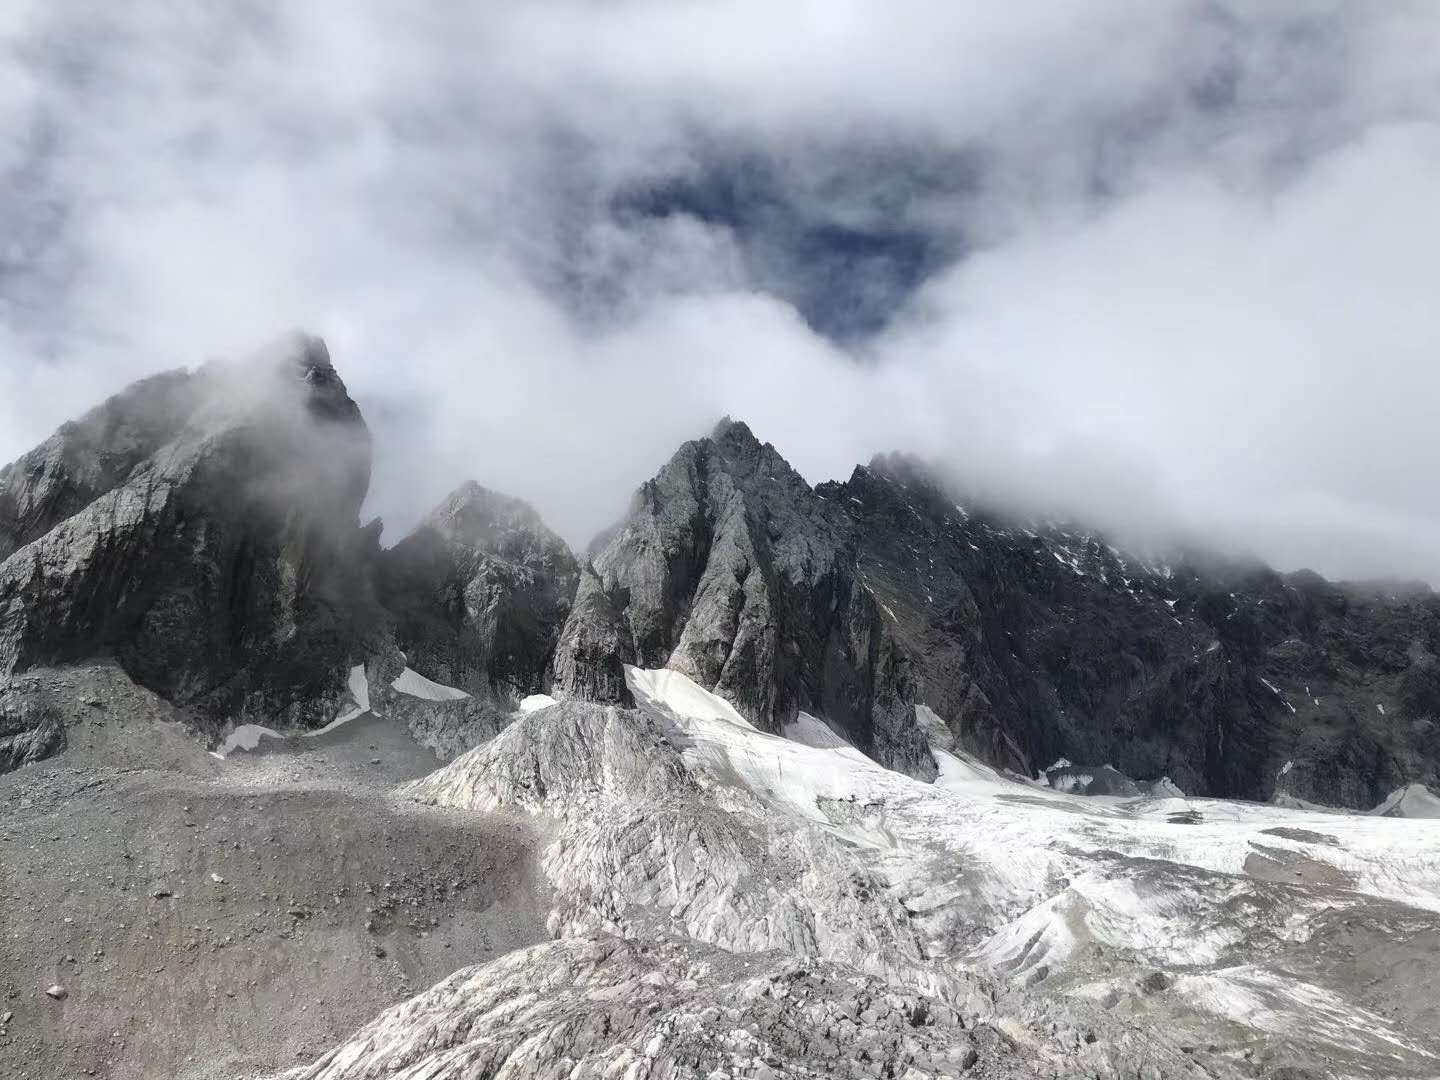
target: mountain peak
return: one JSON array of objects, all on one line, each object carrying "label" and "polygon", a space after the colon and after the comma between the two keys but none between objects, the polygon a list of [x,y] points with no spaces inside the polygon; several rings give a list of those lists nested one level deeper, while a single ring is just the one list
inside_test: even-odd
[{"label": "mountain peak", "polygon": [[381,556],[379,590],[383,602],[395,616],[396,643],[407,655],[409,665],[426,677],[482,695],[492,688],[519,697],[540,691],[557,638],[575,592],[580,567],[567,546],[527,502],[467,480],[446,497],[415,531]]},{"label": "mountain peak", "polygon": [[321,337],[296,330],[281,346],[283,359],[278,367],[280,371],[294,373],[308,390],[308,407],[314,415],[325,419],[364,425],[358,406],[350,396],[345,383],[334,366],[327,345]]},{"label": "mountain peak", "polygon": [[718,421],[711,433],[711,439],[717,442],[727,440],[758,442],[751,429],[744,421],[735,419],[727,414]]},{"label": "mountain peak", "polygon": [[452,538],[473,544],[494,533],[516,529],[549,533],[539,513],[525,500],[487,488],[471,478],[451,492],[426,518],[424,524]]},{"label": "mountain peak", "polygon": [[289,336],[289,353],[298,367],[308,375],[334,374],[334,368],[328,348],[323,338],[298,329]]}]

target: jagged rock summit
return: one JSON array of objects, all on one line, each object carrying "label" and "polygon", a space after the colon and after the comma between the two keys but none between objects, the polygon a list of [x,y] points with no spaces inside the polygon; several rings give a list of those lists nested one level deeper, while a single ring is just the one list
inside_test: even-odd
[{"label": "jagged rock summit", "polygon": [[[781,734],[816,719],[879,763],[927,780],[937,775],[931,746],[959,750],[1027,777],[1062,756],[1093,772],[1104,764],[1144,786],[1165,779],[1187,793],[1372,808],[1408,785],[1440,782],[1440,600],[1430,591],[1341,585],[1218,558],[1140,559],[1075,526],[1015,521],[954,497],[925,467],[899,456],[879,457],[844,481],[813,487],[744,424],[726,418],[709,436],[686,443],[636,494],[622,523],[599,538],[582,564],[524,502],[466,483],[390,551],[357,518],[369,481],[370,443],[363,419],[319,340],[299,338],[259,362],[169,373],[136,383],[0,472],[0,676],[107,656],[213,738],[240,724],[316,728],[362,705],[348,688],[359,666],[426,742],[448,757],[503,725],[516,704],[537,693],[628,705],[625,667],[672,668],[725,698],[760,729]],[[0,766],[51,754],[64,741],[49,710],[10,695],[0,707]],[[408,670],[437,687],[412,695],[391,684]]]},{"label": "jagged rock summit", "polygon": [[515,699],[543,690],[559,635],[577,588],[579,566],[563,540],[546,526],[538,514],[524,501],[494,492],[472,481],[458,488],[408,536],[381,556],[380,597],[395,619],[396,644],[406,653],[410,665],[430,678],[478,694],[492,688]]},{"label": "jagged rock summit", "polygon": [[302,338],[244,367],[214,364],[146,379],[103,404],[0,473],[0,674],[113,654],[131,678],[190,711],[203,726],[247,719],[312,726],[328,719],[341,691],[347,659],[358,650],[369,592],[363,568],[375,536],[360,529],[356,518],[370,479],[370,439],[360,413],[318,339]]},{"label": "jagged rock summit", "polygon": [[466,483],[392,550],[380,550],[378,522],[361,527],[358,516],[370,482],[370,437],[360,413],[319,339],[298,336],[245,364],[213,364],[145,379],[110,399],[0,472],[0,684],[0,771],[53,754],[65,746],[64,703],[47,699],[44,680],[10,677],[96,659],[114,659],[130,678],[178,708],[185,721],[214,743],[233,728],[268,736],[287,729],[313,729],[373,708],[407,724],[420,742],[449,757],[497,730],[519,701],[544,690],[559,633],[575,593],[578,567],[566,544],[522,501]]},{"label": "jagged rock summit", "polygon": [[725,420],[710,437],[686,444],[637,494],[622,525],[602,538],[587,565],[555,658],[556,692],[625,704],[623,665],[674,668],[733,702],[747,720],[780,733],[802,712],[822,717],[879,762],[923,778],[934,777],[928,746],[955,747],[1028,776],[1060,757],[1205,795],[1299,800],[1368,810],[1408,783],[1436,784],[1440,711],[1440,601],[1430,590],[1402,591],[1330,584],[1310,573],[1282,575],[1260,565],[1197,558],[1166,563],[1125,554],[1095,534],[1067,525],[1018,522],[955,499],[923,466],[900,456],[881,456],[843,482],[811,487],[743,424]]},{"label": "jagged rock summit", "polygon": [[734,702],[746,718],[768,730],[779,731],[803,710],[841,725],[856,745],[887,765],[934,777],[925,735],[915,724],[908,673],[880,607],[859,572],[857,541],[847,519],[789,466],[772,445],[760,443],[745,424],[725,419],[708,438],[687,443],[637,492],[625,522],[596,550],[582,574],[580,590],[555,659],[555,690],[588,700],[626,702],[622,665],[674,668]]},{"label": "jagged rock summit", "polygon": [[[814,488],[739,422],[683,446],[580,565],[526,504],[467,483],[391,551],[358,519],[370,462],[364,423],[319,342],[302,339],[256,367],[207,367],[138,383],[0,474],[0,771],[61,751],[56,761],[0,777],[6,935],[0,935],[0,1073],[221,1078],[295,1069],[290,1078],[518,1076],[1432,1076],[1440,1043],[1435,995],[1440,926],[1435,813],[1437,612],[1432,592],[1350,587],[1216,560],[1136,558],[1073,526],[1011,520],[955,498],[916,462],[889,456]],[[219,990],[233,984],[252,1023],[237,1025]],[[1376,808],[1348,815],[1309,802]],[[105,938],[86,961],[75,942]]]}]

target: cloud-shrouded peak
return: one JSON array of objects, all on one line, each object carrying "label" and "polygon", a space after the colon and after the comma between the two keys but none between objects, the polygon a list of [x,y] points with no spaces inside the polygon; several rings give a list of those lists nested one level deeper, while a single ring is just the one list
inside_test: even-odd
[{"label": "cloud-shrouded peak", "polygon": [[812,483],[843,475],[881,449],[937,461],[968,489],[1145,535],[1180,531],[1335,575],[1440,577],[1438,332],[1428,292],[1440,225],[1432,204],[1440,140],[1440,14],[1431,3],[1024,2],[981,9],[926,0],[889,5],[587,3],[437,8],[362,0],[339,18],[326,5],[247,3],[177,12],[161,3],[22,3],[0,15],[0,210],[13,226],[0,248],[0,458],[8,461],[137,376],[248,356],[293,325],[323,336],[376,441],[371,506],[402,536],[467,476],[525,497],[577,548],[624,509],[628,493],[720,415],[742,416]]}]

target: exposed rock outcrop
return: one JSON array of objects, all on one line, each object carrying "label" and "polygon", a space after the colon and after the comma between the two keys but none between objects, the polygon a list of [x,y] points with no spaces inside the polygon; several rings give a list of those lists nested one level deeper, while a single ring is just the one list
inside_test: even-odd
[{"label": "exposed rock outcrop", "polygon": [[1167,776],[1186,793],[1268,799],[1280,791],[1314,802],[1368,810],[1405,783],[1440,779],[1440,698],[1434,693],[1440,640],[1440,599],[1431,590],[1338,585],[1307,572],[1280,574],[1262,565],[1184,554],[1165,560],[1137,558],[1070,524],[1018,523],[958,502],[916,463],[891,456],[856,470],[850,481],[817,489],[850,517],[864,577],[884,603],[912,665],[917,696],[948,721],[966,747],[994,762],[1033,769],[1062,756],[1078,762],[1106,762],[1139,781]]},{"label": "exposed rock outcrop", "polygon": [[545,944],[457,974],[414,998],[391,1009],[314,1063],[283,1074],[283,1080],[354,1080],[384,1076],[411,1076],[437,1080],[504,1076],[586,1080],[625,1076],[700,1080],[734,1076],[848,1080],[881,1075],[926,1080],[970,1075],[1003,1079],[1048,1075],[1200,1077],[1208,1073],[1174,1052],[1145,1046],[1129,1031],[1120,1047],[1103,1047],[1067,1028],[1034,1035],[1010,1017],[1001,1021],[857,974],[845,966],[770,954],[747,959],[685,941],[637,942],[601,935]]},{"label": "exposed rock outcrop", "polygon": [[556,691],[599,701],[625,702],[620,664],[675,668],[734,702],[746,717],[768,730],[779,731],[802,710],[842,724],[856,744],[888,765],[933,777],[934,766],[913,716],[907,657],[899,652],[872,593],[857,572],[857,547],[847,521],[767,444],[761,444],[744,424],[725,420],[710,437],[685,444],[655,478],[640,487],[625,521],[592,556],[554,661]]},{"label": "exposed rock outcrop", "polygon": [[76,421],[66,423],[44,443],[0,470],[0,562],[125,481],[135,468],[176,436],[200,403],[203,381],[182,370],[159,374],[137,382]]},{"label": "exposed rock outcrop", "polygon": [[0,543],[14,547],[0,563],[0,675],[112,653],[133,679],[216,726],[248,718],[310,727],[330,719],[350,658],[373,622],[367,568],[375,549],[375,533],[358,528],[357,515],[369,481],[369,433],[320,341],[303,338],[282,353],[246,366],[217,365],[143,381],[106,403],[0,473]]},{"label": "exposed rock outcrop", "polygon": [[[505,726],[519,699],[544,690],[559,633],[575,594],[579,567],[566,546],[525,503],[471,484],[464,485],[392,551],[380,551],[378,522],[362,528],[357,520],[371,473],[369,433],[321,341],[300,337],[249,364],[213,364],[143,380],[110,399],[0,472],[0,683],[20,672],[113,657],[133,681],[181,709],[197,729],[213,738],[233,727],[312,728],[372,708],[349,687],[356,665],[374,674],[377,708],[393,714],[442,757],[451,757]],[[64,747],[66,724],[31,695],[0,707],[0,771],[51,755]],[[392,691],[389,683],[406,668],[470,696],[432,699]]]},{"label": "exposed rock outcrop", "polygon": [[417,529],[381,557],[379,596],[394,618],[396,640],[412,668],[431,679],[481,695],[491,689],[515,698],[542,691],[558,638],[576,591],[579,567],[569,549],[528,504],[469,482],[450,495]]},{"label": "exposed rock outcrop", "polygon": [[[723,421],[710,437],[687,443],[637,494],[623,523],[599,540],[582,566],[527,504],[468,483],[388,553],[356,518],[369,482],[369,437],[321,342],[303,339],[269,361],[164,374],[133,385],[0,472],[0,675],[106,656],[212,734],[239,723],[313,728],[352,708],[344,681],[355,663],[404,669],[471,695],[469,704],[400,702],[437,752],[449,757],[502,726],[523,696],[540,692],[628,705],[624,665],[674,668],[725,697],[761,729],[780,733],[807,712],[883,764],[929,780],[935,773],[931,742],[1028,775],[1057,758],[1110,764],[1142,785],[1166,776],[1184,792],[1371,808],[1411,783],[1440,787],[1440,598],[1427,588],[1358,587],[1206,557],[1137,558],[1072,525],[1014,521],[955,498],[922,467],[901,457],[880,457],[846,481],[812,487],[742,423]],[[63,746],[64,732],[29,705],[0,717],[1,764],[36,759]]]},{"label": "exposed rock outcrop", "polygon": [[844,482],[811,487],[742,424],[724,422],[710,438],[689,443],[638,493],[624,522],[592,554],[554,660],[556,690],[593,701],[626,702],[621,665],[670,666],[730,699],[749,721],[780,732],[801,711],[824,717],[880,762],[925,778],[932,775],[924,747],[936,737],[915,707],[932,709],[958,745],[992,763],[1030,774],[1056,757],[1106,763],[1142,783],[1166,777],[1188,793],[1265,799],[1277,794],[1356,809],[1374,806],[1403,784],[1440,780],[1440,600],[1431,591],[1337,586],[1308,573],[1281,575],[1261,566],[1192,555],[1165,562],[1125,554],[1090,532],[1064,524],[1019,523],[958,500],[913,460],[882,456]]}]

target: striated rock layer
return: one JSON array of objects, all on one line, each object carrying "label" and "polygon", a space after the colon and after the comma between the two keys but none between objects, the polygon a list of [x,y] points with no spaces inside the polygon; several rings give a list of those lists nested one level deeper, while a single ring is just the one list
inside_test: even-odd
[{"label": "striated rock layer", "polygon": [[1410,957],[1433,952],[1440,864],[1423,822],[1174,797],[1098,800],[1003,775],[966,756],[933,750],[940,779],[928,784],[882,768],[802,718],[810,743],[759,732],[730,704],[674,670],[626,670],[634,709],[567,701],[528,714],[493,739],[401,790],[415,800],[461,813],[522,814],[541,841],[537,865],[550,890],[547,926],[557,942],[469,970],[391,1010],[292,1076],[329,1080],[381,1076],[906,1076],[1297,1077],[1321,1061],[1337,1076],[1430,1076],[1440,1027],[1416,991],[1431,981],[1420,967],[1384,969],[1372,942],[1393,940]]}]

